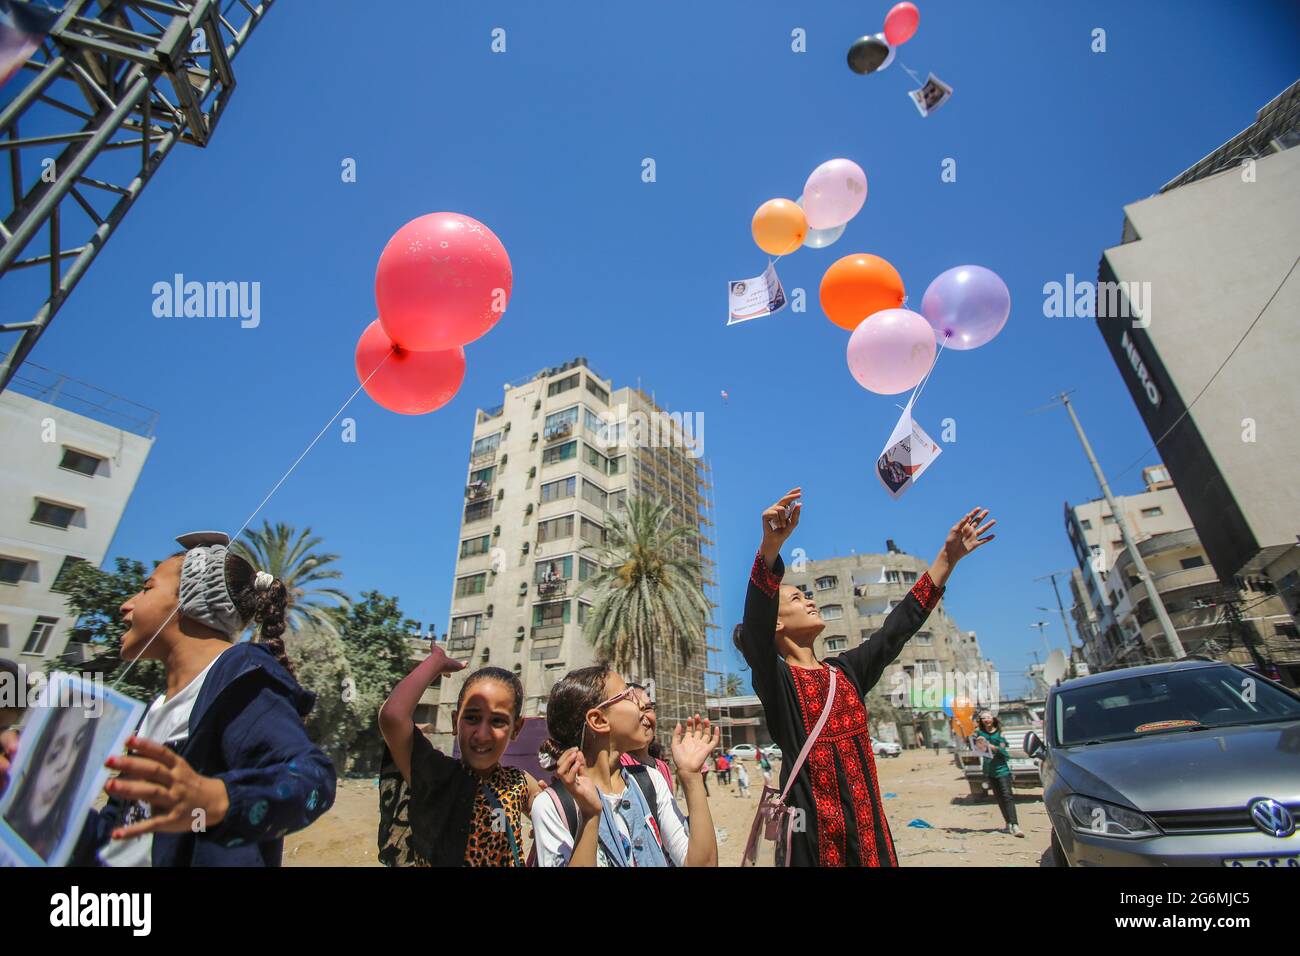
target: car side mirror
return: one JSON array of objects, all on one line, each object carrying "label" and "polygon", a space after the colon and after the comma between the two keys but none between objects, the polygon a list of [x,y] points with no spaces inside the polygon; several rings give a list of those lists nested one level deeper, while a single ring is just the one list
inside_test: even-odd
[{"label": "car side mirror", "polygon": [[1046,756],[1046,749],[1042,741],[1035,732],[1031,731],[1026,736],[1024,742],[1024,749],[1027,755],[1033,758],[1041,758]]}]

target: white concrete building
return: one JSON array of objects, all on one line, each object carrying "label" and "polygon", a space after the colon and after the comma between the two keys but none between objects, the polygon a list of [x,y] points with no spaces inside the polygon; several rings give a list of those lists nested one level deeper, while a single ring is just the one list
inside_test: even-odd
[{"label": "white concrete building", "polygon": [[61,657],[67,647],[72,620],[59,587],[61,575],[78,562],[103,563],[121,517],[152,447],[157,413],[86,384],[56,374],[29,362],[22,366],[8,388],[0,393],[0,636],[0,656],[33,665]]}]

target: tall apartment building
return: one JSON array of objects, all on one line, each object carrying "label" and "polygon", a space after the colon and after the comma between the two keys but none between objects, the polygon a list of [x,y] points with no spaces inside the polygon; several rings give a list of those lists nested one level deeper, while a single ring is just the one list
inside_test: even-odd
[{"label": "tall apartment building", "polygon": [[81,659],[77,647],[67,647],[72,620],[60,585],[66,572],[81,560],[101,564],[152,446],[157,412],[28,362],[21,366],[7,389],[0,393],[0,447],[5,452],[0,477],[0,656],[35,666],[65,655]]},{"label": "tall apartment building", "polygon": [[1293,421],[1300,400],[1294,358],[1300,351],[1300,270],[1294,270],[1300,211],[1300,82],[1296,82],[1259,110],[1255,122],[1148,197],[1125,206],[1121,243],[1105,250],[1099,267],[1096,323],[1138,411],[1179,489],[1207,558],[1221,581],[1256,578],[1270,580],[1288,604],[1292,631],[1300,621],[1300,443]]},{"label": "tall apartment building", "polygon": [[[885,554],[864,554],[788,563],[783,583],[798,587],[815,600],[826,626],[813,648],[819,658],[857,647],[881,627],[888,613],[903,600],[930,563],[900,550],[890,540]],[[877,686],[886,696],[902,691],[893,701],[903,707],[898,730],[903,739],[911,743],[920,728],[928,740],[947,738],[948,719],[942,712],[942,698],[954,689],[975,696],[982,686],[990,699],[978,700],[979,705],[995,705],[999,696],[993,663],[982,657],[975,632],[960,630],[940,601],[921,630],[906,643],[897,660],[887,667]]]},{"label": "tall apartment building", "polygon": [[[449,653],[469,665],[465,672],[445,678],[425,695],[421,720],[431,720],[436,744],[450,746],[451,715],[464,673],[489,663],[518,673],[525,688],[524,716],[544,716],[546,700],[555,681],[570,670],[595,662],[596,652],[581,633],[595,595],[579,591],[598,569],[591,549],[606,541],[607,516],[622,509],[629,496],[655,496],[671,505],[674,519],[698,532],[696,540],[679,544],[683,555],[700,559],[706,589],[714,588],[708,468],[702,457],[702,429],[691,418],[666,412],[637,387],[613,387],[579,358],[506,386],[502,405],[475,414],[448,632]],[[626,676],[655,679],[660,727],[668,729],[692,712],[704,713],[708,647],[702,642],[684,660],[667,634],[657,646],[656,674]]]},{"label": "tall apartment building", "polygon": [[[1145,492],[1116,498],[1187,655],[1200,654],[1249,665],[1268,658],[1293,677],[1300,676],[1300,645],[1284,601],[1264,577],[1222,580],[1213,566],[1179,494],[1162,465],[1144,468]],[[1065,509],[1066,528],[1078,565],[1071,575],[1075,621],[1090,668],[1102,670],[1170,659],[1170,648],[1112,514],[1103,498]]]}]

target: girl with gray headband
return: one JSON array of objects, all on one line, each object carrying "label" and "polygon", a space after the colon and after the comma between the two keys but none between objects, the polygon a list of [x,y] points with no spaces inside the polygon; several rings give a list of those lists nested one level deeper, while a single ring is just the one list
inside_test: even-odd
[{"label": "girl with gray headband", "polygon": [[[298,684],[287,665],[283,640],[288,597],[284,584],[230,551],[228,536],[213,532],[198,532],[177,538],[184,550],[158,564],[139,593],[120,606],[126,627],[121,650],[123,661],[158,660],[165,666],[166,691],[151,703],[135,736],[128,740],[129,755],[111,757],[106,765],[119,772],[104,787],[110,798],[103,810],[91,811],[72,857],[72,865],[147,866],[279,866],[285,834],[308,826],[333,804],[336,779],[332,763],[308,738],[303,723],[316,698]],[[240,642],[245,629],[260,624],[255,640]]]}]

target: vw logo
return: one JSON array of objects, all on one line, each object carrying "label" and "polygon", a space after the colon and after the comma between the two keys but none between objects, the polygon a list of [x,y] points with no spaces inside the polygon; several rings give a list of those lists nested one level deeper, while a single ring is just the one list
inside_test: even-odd
[{"label": "vw logo", "polygon": [[1296,831],[1295,821],[1291,813],[1284,805],[1273,799],[1260,797],[1252,800],[1247,805],[1253,822],[1258,829],[1273,837],[1284,838],[1292,835]]}]

